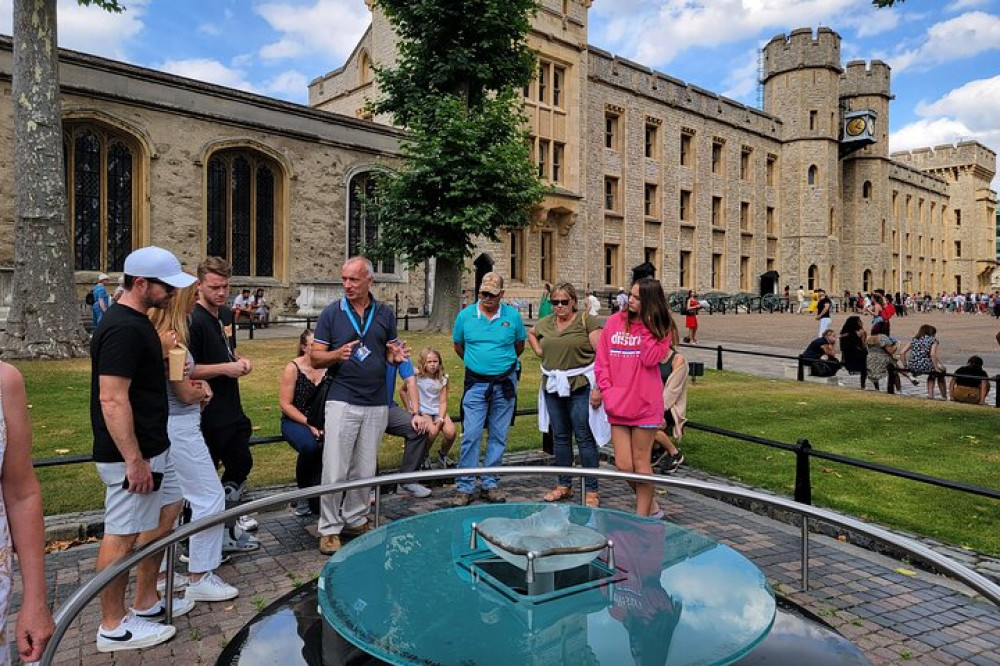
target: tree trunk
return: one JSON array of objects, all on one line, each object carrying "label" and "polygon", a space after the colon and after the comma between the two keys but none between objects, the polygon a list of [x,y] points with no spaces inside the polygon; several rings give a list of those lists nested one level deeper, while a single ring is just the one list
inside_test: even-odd
[{"label": "tree trunk", "polygon": [[443,261],[437,260],[435,271],[435,282],[433,304],[428,323],[427,330],[433,332],[450,332],[461,305],[461,279],[464,268],[462,262]]},{"label": "tree trunk", "polygon": [[13,0],[13,56],[12,99],[14,122],[15,252],[11,307],[2,344],[4,357],[31,358],[63,358],[86,355],[86,334],[81,325],[79,300],[75,294],[72,256],[66,212],[56,20],[56,0]]}]

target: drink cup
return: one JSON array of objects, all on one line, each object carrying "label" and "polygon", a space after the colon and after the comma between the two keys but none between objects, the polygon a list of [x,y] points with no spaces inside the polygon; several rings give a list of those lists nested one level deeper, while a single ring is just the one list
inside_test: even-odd
[{"label": "drink cup", "polygon": [[181,381],[184,377],[184,370],[187,354],[187,350],[179,346],[169,350],[168,355],[168,375],[170,381]]}]

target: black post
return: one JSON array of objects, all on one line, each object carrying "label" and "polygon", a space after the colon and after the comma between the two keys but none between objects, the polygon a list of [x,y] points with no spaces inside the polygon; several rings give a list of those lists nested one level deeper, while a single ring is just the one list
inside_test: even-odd
[{"label": "black post", "polygon": [[716,369],[721,371],[723,368],[723,348],[720,344],[717,348]]},{"label": "black post", "polygon": [[801,355],[798,357],[797,376],[797,381],[804,382],[804,371],[805,367],[804,363],[804,359]]},{"label": "black post", "polygon": [[994,377],[995,403],[996,407],[1000,408],[1000,373]]},{"label": "black post", "polygon": [[[762,297],[758,299],[758,313],[762,313],[763,303],[763,299]],[[769,308],[770,310],[770,305]]]},{"label": "black post", "polygon": [[397,293],[394,298],[394,310],[397,314],[399,311],[399,294]]},{"label": "black post", "polygon": [[796,471],[795,478],[794,499],[799,503],[811,505],[811,488],[810,457],[811,445],[807,439],[799,439],[796,444]]},{"label": "black post", "polygon": [[533,318],[533,304],[529,302],[528,307],[528,318],[529,320]]},{"label": "black post", "polygon": [[409,331],[409,315],[408,313],[404,315],[404,331]]},{"label": "black post", "polygon": [[309,331],[313,329],[312,323],[313,319],[310,315],[310,317],[306,317],[306,327]]},{"label": "black post", "polygon": [[254,339],[254,335],[255,325],[252,319],[252,317],[249,323],[249,332],[248,337],[249,341]]}]

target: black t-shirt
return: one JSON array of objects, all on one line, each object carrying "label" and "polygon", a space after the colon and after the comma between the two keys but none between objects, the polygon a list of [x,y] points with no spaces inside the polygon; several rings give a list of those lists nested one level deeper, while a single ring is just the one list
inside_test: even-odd
[{"label": "black t-shirt", "polygon": [[[218,319],[199,303],[192,314],[189,331],[189,348],[196,365],[211,365],[235,361],[235,343],[226,332],[232,331],[233,315],[231,310],[224,306],[220,307]],[[225,376],[217,376],[207,380],[214,394],[202,413],[202,422],[212,427],[221,427],[231,425],[247,419],[241,406],[238,379]]]},{"label": "black t-shirt", "polygon": [[[388,306],[376,301],[372,298],[361,319],[353,312],[357,329],[365,334],[360,336],[342,306],[343,300],[334,301],[323,310],[318,320],[314,338],[317,343],[328,345],[328,350],[334,350],[353,340],[361,339],[368,353],[363,360],[359,360],[357,352],[346,362],[333,365],[335,376],[326,399],[362,406],[375,406],[386,405],[386,342],[396,339],[397,331],[394,311]],[[371,321],[367,332],[365,328],[370,317]]]},{"label": "black t-shirt", "polygon": [[818,337],[812,341],[802,355],[804,358],[811,359],[820,359],[826,352],[822,349],[828,342],[825,337]]},{"label": "black t-shirt", "polygon": [[957,385],[966,387],[975,388],[979,387],[983,379],[989,379],[988,373],[980,367],[975,367],[968,365],[958,368],[955,372],[955,381]]},{"label": "black t-shirt", "polygon": [[100,402],[99,377],[104,375],[131,379],[128,395],[133,414],[133,427],[143,458],[149,459],[166,451],[169,446],[167,431],[168,406],[165,369],[161,343],[154,327],[145,315],[127,306],[118,306],[107,310],[91,341],[92,372],[91,385],[91,422],[94,435],[93,456],[95,462],[122,462],[123,458],[107,428]]},{"label": "black t-shirt", "polygon": [[[821,318],[830,317],[832,312],[832,301],[828,297],[824,296],[818,301],[817,308],[817,316]],[[826,313],[824,314],[824,309],[826,309]]]}]

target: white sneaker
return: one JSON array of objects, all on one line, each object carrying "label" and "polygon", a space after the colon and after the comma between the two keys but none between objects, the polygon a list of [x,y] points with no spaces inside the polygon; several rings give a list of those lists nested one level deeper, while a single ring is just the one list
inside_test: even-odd
[{"label": "white sneaker", "polygon": [[151,647],[167,641],[176,634],[176,628],[171,625],[161,625],[141,619],[129,614],[124,618],[119,627],[112,631],[106,630],[99,626],[96,637],[97,651],[102,652],[110,652]]},{"label": "white sneaker", "polygon": [[[173,580],[174,582],[173,587],[174,591],[178,591],[189,585],[189,580],[187,576],[175,572]],[[167,579],[165,577],[157,580],[156,588],[159,593],[165,593]]]},{"label": "white sneaker", "polygon": [[415,498],[425,498],[431,495],[433,491],[419,483],[412,483],[399,486],[403,491]]},{"label": "white sneaker", "polygon": [[[137,618],[151,622],[158,623],[163,622],[166,616],[166,607],[164,599],[160,599],[153,607],[141,611],[134,608],[131,609],[132,614]],[[195,604],[193,600],[189,600],[185,598],[174,598],[172,601],[172,611],[174,619],[188,613],[194,608]]]},{"label": "white sneaker", "polygon": [[246,532],[255,532],[259,527],[259,522],[253,517],[249,515],[241,515],[237,520],[237,525]]},{"label": "white sneaker", "polygon": [[190,582],[185,593],[185,599],[196,601],[216,602],[229,600],[238,596],[239,592],[237,588],[225,582],[213,572],[208,572],[199,580]]}]

